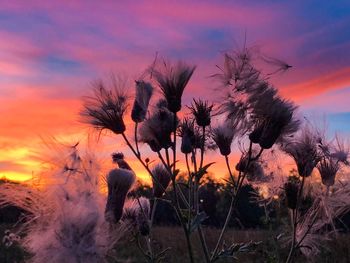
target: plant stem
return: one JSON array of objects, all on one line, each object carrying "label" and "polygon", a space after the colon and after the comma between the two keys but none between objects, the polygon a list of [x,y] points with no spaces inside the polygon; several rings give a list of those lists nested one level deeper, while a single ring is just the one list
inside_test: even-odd
[{"label": "plant stem", "polygon": [[224,225],[222,229],[214,250],[210,259],[211,262],[215,261],[217,256],[218,250],[223,238],[229,222],[231,218],[234,209],[238,201],[238,196],[244,180],[246,175],[246,171],[248,168],[252,159],[252,142],[250,142],[248,153],[247,169],[246,169],[241,177],[241,173],[240,172],[237,182],[236,192],[233,197],[232,195],[230,206]]},{"label": "plant stem", "polygon": [[152,229],[152,227],[154,220],[155,213],[158,202],[157,203],[158,199],[156,198],[154,198],[154,200],[151,214],[150,223],[150,229]]},{"label": "plant stem", "polygon": [[198,214],[199,207],[198,206],[199,201],[198,192],[198,183],[199,183],[197,174],[198,170],[197,165],[196,153],[195,150],[192,150],[192,157],[194,169],[194,206],[195,214]]},{"label": "plant stem", "polygon": [[172,182],[175,202],[174,207],[176,211],[179,220],[184,232],[186,239],[187,245],[190,261],[192,263],[194,262],[192,246],[190,238],[189,231],[186,226],[186,224],[183,220],[183,218],[180,207],[177,193],[176,182],[176,141],[177,121],[177,115],[178,114],[174,113],[173,126],[174,139],[173,144],[173,171]]},{"label": "plant stem", "polygon": [[[292,218],[293,234],[292,238],[292,242],[288,257],[286,261],[286,263],[291,263],[294,257],[295,250],[297,247],[295,243],[296,243],[296,234],[298,223],[298,211],[300,203],[303,190],[305,182],[305,177],[302,177],[302,180],[301,185],[298,192],[296,207],[293,211]],[[299,245],[302,243],[298,242],[298,246]]]},{"label": "plant stem", "polygon": [[140,153],[138,145],[137,130],[138,132],[138,124],[136,121],[134,131],[134,136],[136,148],[136,153],[137,151],[138,156],[140,156]]},{"label": "plant stem", "polygon": [[203,167],[204,156],[205,144],[205,126],[203,126],[202,129],[202,136],[201,151],[200,166],[199,165],[200,169]]},{"label": "plant stem", "polygon": [[188,200],[189,205],[188,216],[188,229],[190,229],[191,222],[192,210],[192,177],[190,168],[188,158],[188,154],[186,153],[185,155],[186,165],[188,173],[188,185],[189,189]]},{"label": "plant stem", "polygon": [[198,230],[199,235],[202,247],[205,257],[206,262],[209,263],[210,261],[210,257],[208,248],[206,243],[205,236],[202,230],[201,225],[199,225]]},{"label": "plant stem", "polygon": [[[198,215],[199,213],[199,191],[198,193],[199,187],[199,179],[197,175],[198,169],[197,165],[196,154],[194,150],[192,152],[194,167],[194,175],[195,173],[194,181],[195,179],[194,188],[194,204],[195,214]],[[208,249],[203,232],[201,228],[201,226],[199,223],[198,229],[198,233],[203,251],[205,256],[206,262],[210,262],[210,258]],[[205,140],[203,139],[202,142],[201,150],[201,154],[200,167],[202,167],[203,163],[204,146]],[[203,137],[204,138],[205,127],[203,127]]]},{"label": "plant stem", "polygon": [[176,165],[176,139],[177,123],[177,115],[178,114],[174,113],[173,126],[174,139],[173,146],[173,174],[175,177]]},{"label": "plant stem", "polygon": [[230,167],[229,160],[228,156],[226,154],[225,159],[226,163],[229,173],[229,175],[233,184],[234,188],[236,184],[235,185],[235,181],[233,175],[233,174]]},{"label": "plant stem", "polygon": [[170,163],[170,160],[168,148],[166,149],[165,150],[167,163],[170,169],[171,166]]},{"label": "plant stem", "polygon": [[154,181],[162,190],[166,194],[167,194],[164,188],[157,178],[154,176],[152,172],[143,160],[142,161],[141,155],[138,155],[136,151],[129,141],[124,133],[122,133],[122,137],[123,137],[126,143],[131,150],[135,156],[140,162],[148,172]]}]

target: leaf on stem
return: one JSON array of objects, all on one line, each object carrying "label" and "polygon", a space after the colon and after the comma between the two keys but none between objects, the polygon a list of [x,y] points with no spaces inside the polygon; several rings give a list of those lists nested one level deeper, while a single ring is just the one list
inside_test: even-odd
[{"label": "leaf on stem", "polygon": [[205,212],[201,212],[198,214],[191,220],[190,233],[194,232],[201,224],[204,220],[208,218],[207,214]]}]

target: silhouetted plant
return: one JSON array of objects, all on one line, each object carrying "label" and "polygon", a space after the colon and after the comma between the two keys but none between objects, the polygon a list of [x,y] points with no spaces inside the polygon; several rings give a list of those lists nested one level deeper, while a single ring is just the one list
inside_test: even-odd
[{"label": "silhouetted plant", "polygon": [[[173,211],[165,216],[171,222],[174,214],[184,233],[190,262],[194,262],[192,234],[198,234],[203,254],[203,262],[212,263],[224,257],[234,258],[237,254],[255,249],[260,242],[236,243],[227,244],[224,239],[226,230],[234,221],[243,227],[258,224],[263,211],[283,192],[291,217],[290,252],[286,262],[292,262],[298,249],[306,256],[314,255],[318,250],[317,239],[329,224],[334,226],[333,220],[350,209],[350,184],[336,184],[336,177],[339,170],[348,164],[349,149],[338,138],[335,144],[329,143],[320,135],[307,127],[299,131],[301,122],[296,116],[297,107],[292,102],[282,98],[270,82],[271,76],[291,68],[287,63],[260,55],[261,60],[277,67],[276,71],[265,73],[256,67],[255,62],[258,57],[252,48],[243,47],[243,49],[225,53],[223,67],[218,66],[221,72],[212,76],[220,80],[222,93],[220,106],[201,99],[194,99],[189,108],[189,114],[181,119],[182,97],[196,68],[181,62],[156,61],[146,72],[149,76],[135,81],[136,91],[130,115],[132,123],[128,125],[127,110],[131,102],[126,91],[127,83],[113,76],[109,83],[101,80],[93,83],[93,94],[84,98],[81,114],[83,121],[91,125],[100,132],[106,130],[121,136],[134,156],[151,176],[152,186],[143,188],[144,197],[134,189],[136,175],[123,152],[112,153],[112,161],[119,167],[111,169],[106,177],[107,189],[107,199],[99,192],[98,168],[94,158],[80,156],[75,146],[68,148],[69,153],[64,165],[51,174],[55,182],[51,188],[29,190],[25,187],[5,184],[0,186],[0,205],[14,204],[29,213],[28,235],[23,244],[32,253],[34,262],[67,262],[68,257],[73,262],[104,262],[119,238],[126,230],[130,230],[140,250],[148,262],[161,262],[170,248],[159,250],[153,246],[155,237],[152,228],[157,219],[157,205],[166,211],[171,207]],[[278,177],[282,169],[272,170],[264,159],[279,150],[295,161],[297,172],[285,182]],[[207,160],[207,150],[217,150],[225,161],[228,177],[225,184],[215,184],[206,178],[209,169],[216,164]],[[311,177],[314,168],[318,169],[326,189],[312,190],[312,198],[308,207],[303,206],[307,178]],[[203,229],[210,215],[219,217],[220,234],[213,248],[209,247]],[[216,203],[219,198],[225,206],[225,215],[217,216],[217,211],[223,212],[223,204],[217,210]],[[255,216],[247,216],[248,210],[244,211],[241,207],[255,207]],[[232,152],[239,149],[241,153],[239,160],[234,164]],[[154,104],[152,98],[156,85],[161,95]],[[147,144],[151,151],[141,152],[139,143]],[[264,187],[268,188],[267,194],[259,193]],[[133,123],[131,139],[128,131]],[[255,197],[255,205],[250,202],[251,197]],[[184,159],[185,166],[177,165]],[[256,204],[264,205],[260,210]]]}]

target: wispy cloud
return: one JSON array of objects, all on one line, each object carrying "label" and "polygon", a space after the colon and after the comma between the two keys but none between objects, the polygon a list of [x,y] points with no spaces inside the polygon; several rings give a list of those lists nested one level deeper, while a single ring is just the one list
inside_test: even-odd
[{"label": "wispy cloud", "polygon": [[[41,134],[57,135],[82,134],[86,132],[77,121],[81,97],[87,94],[91,80],[108,74],[113,71],[119,71],[133,79],[139,77],[143,71],[153,60],[156,52],[167,57],[187,60],[199,65],[184,96],[185,103],[189,103],[192,97],[216,98],[213,89],[217,85],[209,76],[217,72],[216,64],[221,64],[221,52],[244,45],[245,35],[248,43],[258,46],[262,53],[283,59],[294,66],[289,72],[273,77],[273,81],[286,97],[296,100],[305,109],[321,112],[347,112],[350,81],[349,54],[350,40],[349,22],[350,6],[347,1],[287,2],[265,1],[169,1],[143,1],[123,3],[114,1],[97,2],[93,1],[71,1],[64,3],[57,1],[28,1],[24,4],[16,1],[7,1],[0,6],[0,110],[1,114],[0,131],[0,144],[10,145],[14,150],[25,146],[29,153],[34,150]],[[22,168],[6,157],[7,152],[3,149],[0,172],[6,170],[8,174],[31,169],[29,165],[22,163]],[[340,129],[342,121],[330,121],[331,125]]]}]

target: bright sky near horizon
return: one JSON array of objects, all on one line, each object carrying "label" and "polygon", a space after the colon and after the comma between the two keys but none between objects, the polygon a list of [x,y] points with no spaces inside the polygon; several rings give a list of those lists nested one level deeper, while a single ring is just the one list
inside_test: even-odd
[{"label": "bright sky near horizon", "polygon": [[[52,136],[65,140],[81,140],[88,131],[86,125],[80,124],[78,114],[81,104],[81,97],[89,93],[90,81],[113,72],[120,72],[136,79],[153,60],[156,52],[165,57],[185,60],[197,65],[197,69],[184,95],[185,105],[194,97],[200,96],[207,99],[213,97],[213,88],[219,85],[207,77],[217,72],[216,64],[222,63],[222,52],[242,45],[246,34],[248,45],[258,46],[263,53],[286,61],[293,66],[292,70],[274,77],[272,81],[285,97],[293,100],[300,105],[304,115],[314,117],[326,116],[331,131],[338,131],[346,135],[350,135],[350,1],[181,1],[170,1],[99,1],[2,1],[0,8],[0,175],[19,180],[27,179],[41,168],[41,160],[36,157],[41,150],[42,138]],[[108,137],[101,151],[107,156],[118,147],[118,140]],[[140,171],[141,177],[146,175]]]}]

